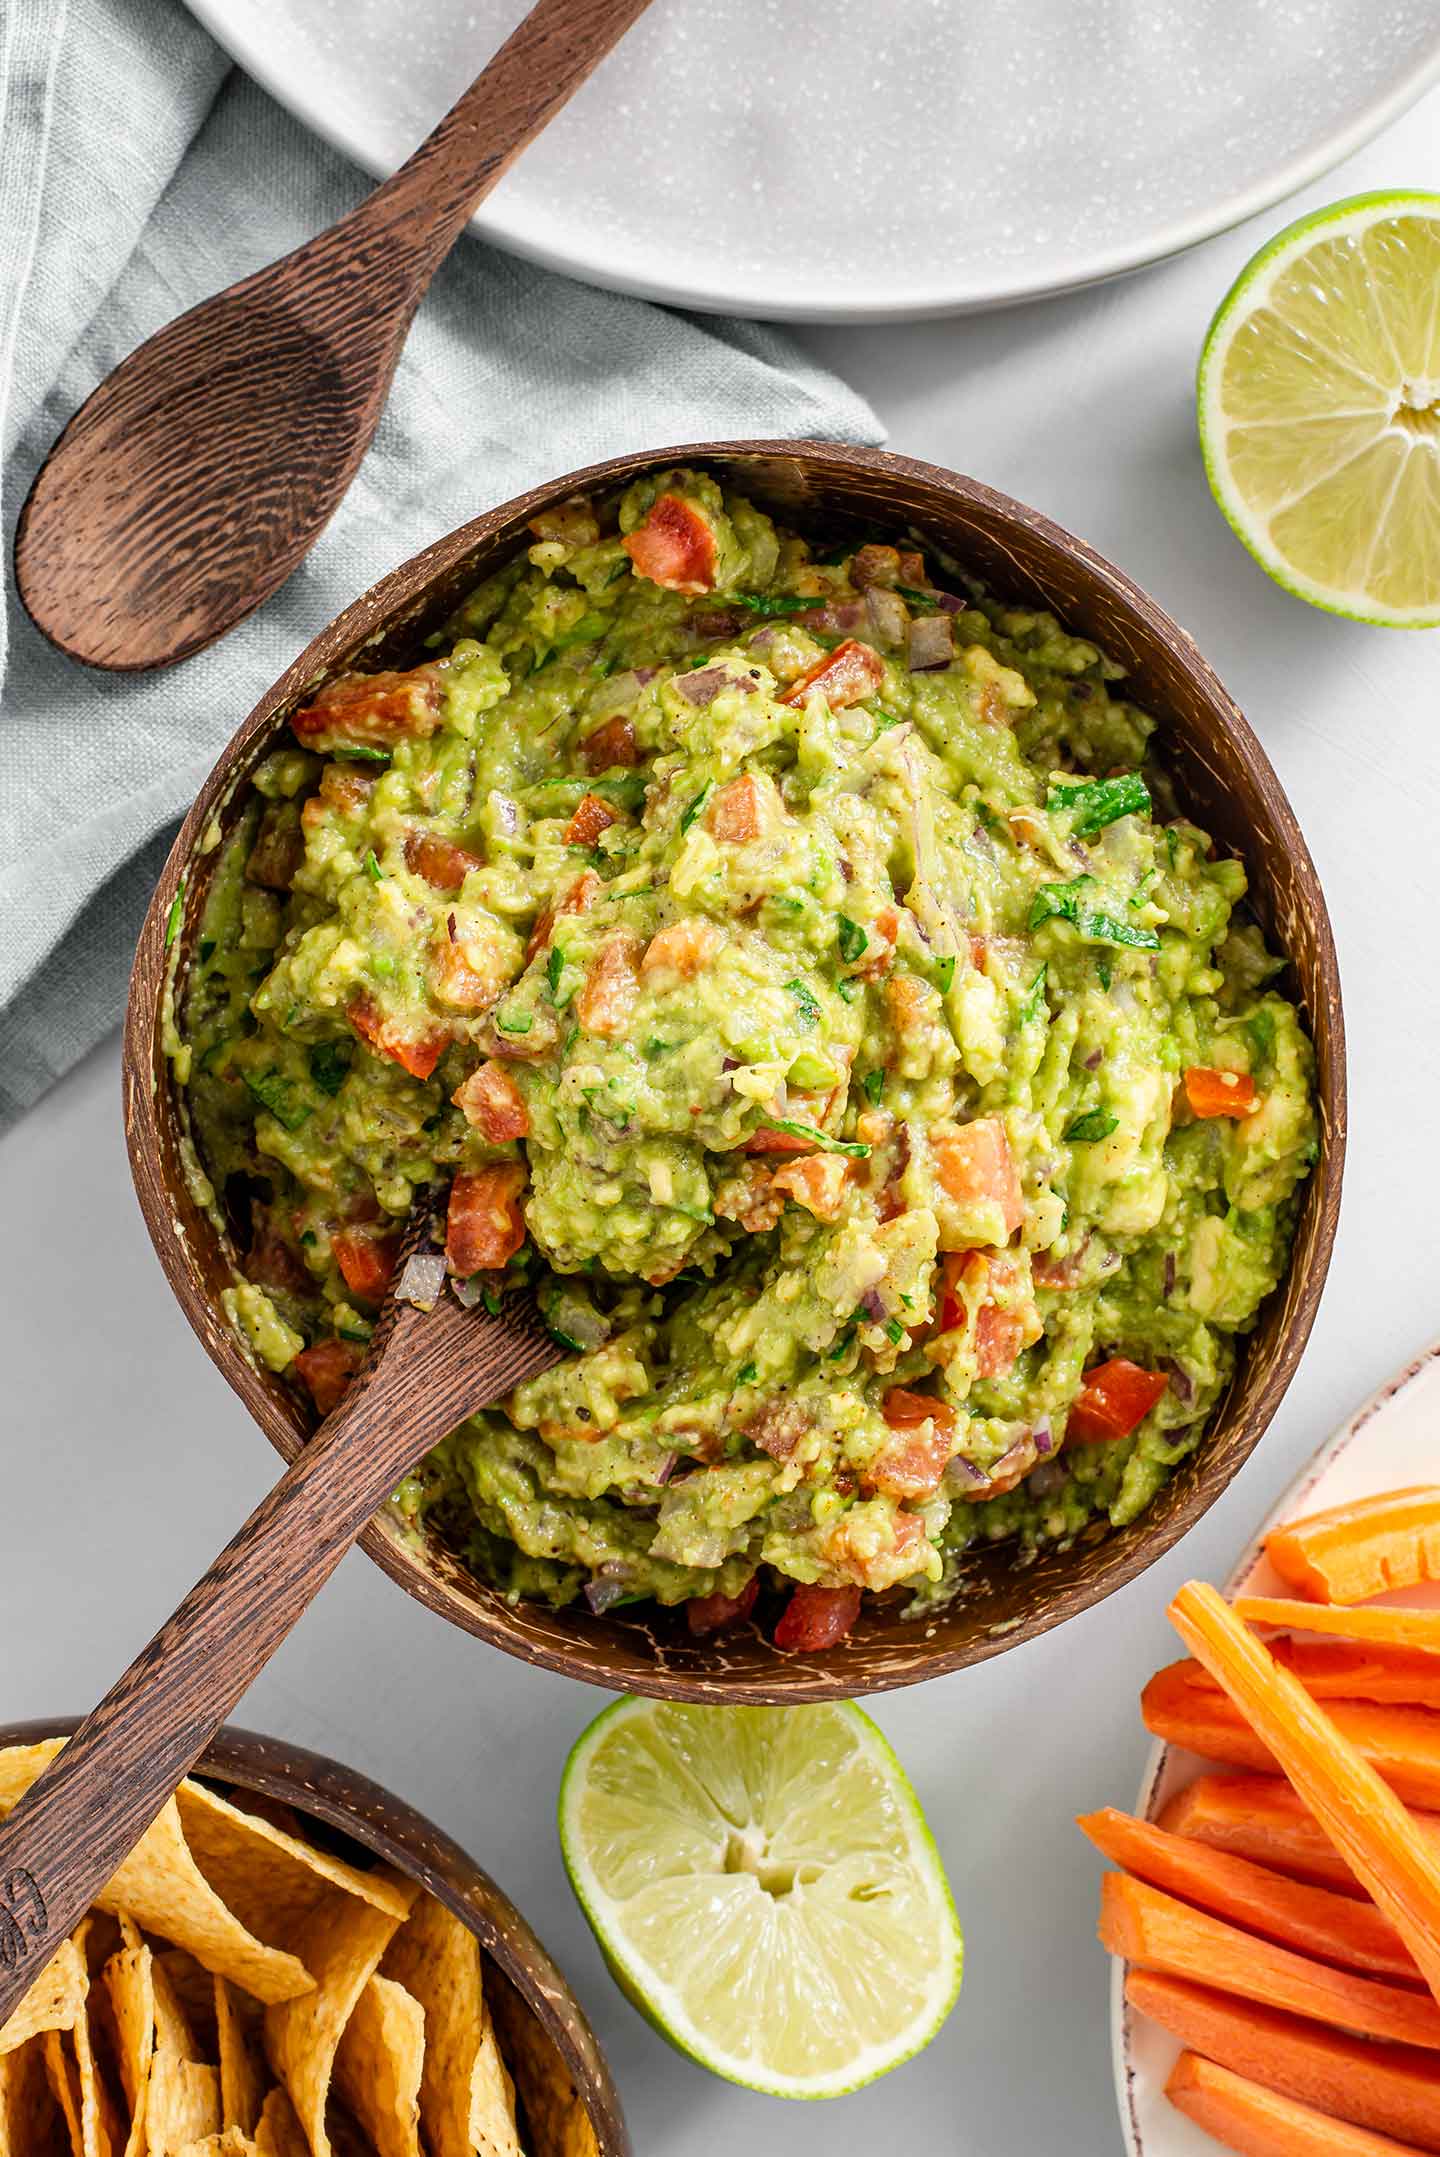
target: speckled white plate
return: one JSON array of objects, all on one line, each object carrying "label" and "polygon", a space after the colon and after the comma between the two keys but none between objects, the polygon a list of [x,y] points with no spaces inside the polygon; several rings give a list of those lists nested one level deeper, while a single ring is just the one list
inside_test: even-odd
[{"label": "speckled white plate", "polygon": [[[1428,0],[1006,0],[656,0],[647,15],[490,198],[476,229],[513,252],[594,282],[693,308],[794,319],[854,321],[969,311],[1093,282],[1179,250],[1281,199],[1350,153],[1440,77],[1440,7]],[[395,169],[525,12],[518,0],[188,0],[223,46],[302,119],[377,175]]]},{"label": "speckled white plate", "polygon": [[[1324,1447],[1287,1491],[1243,1555],[1226,1585],[1227,1594],[1291,1595],[1262,1554],[1264,1533],[1286,1519],[1388,1490],[1436,1480],[1440,1401],[1440,1345],[1439,1341],[1375,1395]],[[1112,1965],[1112,2046],[1118,2102],[1128,2157],[1215,2157],[1219,2145],[1168,2104],[1163,2090],[1181,2046],[1173,2036],[1128,2008],[1124,1996],[1125,1964]],[[1157,1744],[1151,1753],[1135,1810],[1151,1819],[1209,1765],[1181,1748]],[[1410,1606],[1440,1603],[1440,1588],[1410,1589],[1379,1600]]]}]

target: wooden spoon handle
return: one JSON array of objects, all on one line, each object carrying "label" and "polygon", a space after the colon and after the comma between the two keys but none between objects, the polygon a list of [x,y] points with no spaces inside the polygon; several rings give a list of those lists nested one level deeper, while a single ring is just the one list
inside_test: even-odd
[{"label": "wooden spoon handle", "polygon": [[428,1446],[471,1411],[557,1358],[553,1344],[516,1329],[461,1312],[448,1298],[428,1315],[408,1307],[398,1313],[377,1358],[181,1604],[0,1827],[0,2024],[142,1834],[380,1504]]},{"label": "wooden spoon handle", "polygon": [[358,226],[370,224],[407,258],[418,300],[473,211],[647,7],[650,0],[538,0],[476,80],[402,167],[335,230],[354,235]]}]

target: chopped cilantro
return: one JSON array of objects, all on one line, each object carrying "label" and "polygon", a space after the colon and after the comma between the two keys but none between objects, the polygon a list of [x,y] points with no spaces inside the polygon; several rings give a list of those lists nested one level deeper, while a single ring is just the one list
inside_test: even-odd
[{"label": "chopped cilantro", "polygon": [[1085,911],[1079,924],[1082,933],[1088,940],[1108,942],[1118,946],[1156,951],[1161,948],[1158,933],[1151,928],[1140,928],[1118,921],[1103,913]]},{"label": "chopped cilantro", "polygon": [[1272,1010],[1262,1005],[1254,1010],[1244,1023],[1244,1030],[1248,1035],[1259,1059],[1263,1060],[1270,1054],[1275,1034],[1275,1022]]},{"label": "chopped cilantro", "polygon": [[562,1346],[577,1354],[583,1354],[584,1351],[580,1342],[547,1320],[547,1330],[553,1339]]},{"label": "chopped cilantro", "polygon": [[546,977],[552,1001],[559,1002],[558,992],[565,965],[564,953],[559,945],[552,945],[547,959],[546,970]]},{"label": "chopped cilantro", "polygon": [[953,984],[956,966],[956,954],[950,953],[938,959],[936,967],[937,982],[942,996],[948,994]]},{"label": "chopped cilantro", "polygon": [[315,1232],[307,1229],[300,1234],[299,1240],[302,1245],[308,1247],[313,1246],[317,1240]]},{"label": "chopped cilantro", "polygon": [[737,604],[758,615],[774,617],[794,614],[812,610],[823,605],[823,598],[814,595],[802,596],[775,594],[753,594],[730,592],[725,595],[726,604]]},{"label": "chopped cilantro", "polygon": [[1153,929],[1134,927],[1082,904],[1082,894],[1094,885],[1094,878],[1082,875],[1065,884],[1045,884],[1037,891],[1028,916],[1028,926],[1033,931],[1052,918],[1068,920],[1086,941],[1109,943],[1125,947],[1159,951],[1160,938]]},{"label": "chopped cilantro", "polygon": [[842,1154],[852,1158],[868,1158],[872,1150],[868,1144],[836,1138],[812,1125],[792,1120],[767,1118],[760,1119],[760,1128],[778,1131],[812,1141],[820,1151]]},{"label": "chopped cilantro", "polygon": [[821,1006],[807,985],[798,978],[793,978],[784,985],[795,1001],[797,1008],[797,1022],[804,1027],[814,1027],[822,1017]]},{"label": "chopped cilantro", "polygon": [[845,1002],[852,1003],[858,994],[862,992],[863,985],[857,980],[846,978],[839,980],[836,984],[837,992]]},{"label": "chopped cilantro", "polygon": [[372,970],[376,976],[383,978],[394,977],[397,971],[396,959],[390,953],[381,953],[374,956],[371,962]]},{"label": "chopped cilantro", "polygon": [[364,861],[365,871],[372,881],[377,883],[383,879],[383,872],[373,849],[368,849]]},{"label": "chopped cilantro", "polygon": [[736,1387],[747,1386],[754,1383],[758,1375],[757,1366],[754,1361],[749,1361],[737,1372],[735,1382]]},{"label": "chopped cilantro", "polygon": [[258,1075],[244,1073],[246,1086],[255,1100],[268,1110],[287,1131],[297,1131],[312,1114],[312,1107],[299,1093],[294,1081],[274,1068]]},{"label": "chopped cilantro", "polygon": [[1046,807],[1049,811],[1069,809],[1074,812],[1073,832],[1082,838],[1094,837],[1109,824],[1126,815],[1150,815],[1152,804],[1148,788],[1138,772],[1109,778],[1052,786],[1047,794]]},{"label": "chopped cilantro", "polygon": [[1108,962],[1102,959],[1097,964],[1097,973],[1102,989],[1108,993],[1112,984],[1112,970]]},{"label": "chopped cilantro", "polygon": [[849,1349],[853,1341],[856,1328],[852,1322],[839,1336],[834,1347],[828,1353],[828,1360],[836,1361],[841,1359]]},{"label": "chopped cilantro", "polygon": [[1034,979],[1018,1012],[1018,1023],[1022,1026],[1027,1025],[1037,1017],[1045,1007],[1045,992],[1047,980],[1047,969],[1043,964]]},{"label": "chopped cilantro", "polygon": [[698,792],[692,799],[681,815],[680,822],[680,830],[683,835],[688,832],[702,811],[712,789],[712,781],[706,780]]},{"label": "chopped cilantro", "polygon": [[861,1081],[862,1090],[872,1106],[878,1106],[882,1096],[886,1077],[884,1070],[876,1068],[865,1074]]},{"label": "chopped cilantro", "polygon": [[878,715],[876,733],[882,732],[894,726],[902,723],[900,715],[891,711],[884,707],[876,707]]},{"label": "chopped cilantro", "polygon": [[202,938],[199,943],[198,952],[200,963],[207,963],[214,953],[217,947],[217,941],[212,938]]},{"label": "chopped cilantro", "polygon": [[499,1315],[501,1304],[501,1299],[493,1287],[488,1286],[483,1289],[481,1300],[488,1314],[493,1317]]},{"label": "chopped cilantro", "polygon": [[884,1331],[888,1339],[894,1344],[898,1345],[905,1337],[905,1327],[895,1318],[891,1317],[886,1320],[884,1326]]},{"label": "chopped cilantro", "polygon": [[347,1341],[368,1345],[372,1336],[372,1332],[370,1328],[339,1326],[337,1330],[338,1337]]},{"label": "chopped cilantro", "polygon": [[937,595],[932,592],[927,592],[903,585],[895,586],[900,597],[913,607],[918,607],[927,612],[939,611],[939,600]]},{"label": "chopped cilantro", "polygon": [[974,801],[974,807],[977,820],[987,832],[996,837],[1010,837],[1009,825],[982,796]]},{"label": "chopped cilantro", "polygon": [[499,1030],[510,1035],[525,1035],[531,1031],[533,1023],[533,1014],[523,1011],[508,1014],[497,1009],[494,1015],[494,1023]]},{"label": "chopped cilantro", "polygon": [[341,759],[355,761],[366,761],[384,764],[391,763],[391,752],[386,749],[359,743],[347,743],[336,747],[332,754]]},{"label": "chopped cilantro", "polygon": [[647,1059],[652,1059],[660,1055],[671,1052],[678,1044],[666,1041],[658,1037],[653,1036],[646,1040],[644,1047],[644,1053]]},{"label": "chopped cilantro", "polygon": [[580,1034],[580,1029],[577,1025],[570,1029],[562,1046],[562,1057],[567,1057],[578,1039]]},{"label": "chopped cilantro", "polygon": [[165,949],[169,950],[174,943],[179,932],[183,917],[185,891],[186,887],[183,878],[178,886],[167,915],[165,935]]},{"label": "chopped cilantro", "polygon": [[1073,1120],[1064,1133],[1065,1140],[1092,1143],[1100,1141],[1111,1135],[1118,1127],[1119,1121],[1118,1117],[1105,1111],[1096,1109],[1085,1113]]},{"label": "chopped cilantro", "polygon": [[350,1068],[354,1053],[353,1044],[346,1042],[323,1042],[311,1048],[308,1058],[308,1067],[311,1080],[321,1092],[331,1097],[337,1095]]},{"label": "chopped cilantro", "polygon": [[869,939],[866,929],[842,913],[837,920],[838,944],[842,960],[848,964],[860,958],[868,947]]}]

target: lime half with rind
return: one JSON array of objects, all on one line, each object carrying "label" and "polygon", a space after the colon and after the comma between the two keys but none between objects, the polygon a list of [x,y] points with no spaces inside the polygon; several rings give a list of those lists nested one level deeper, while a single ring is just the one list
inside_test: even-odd
[{"label": "lime half with rind", "polygon": [[651,2023],[686,2055],[724,2078],[779,2097],[816,2099],[845,2094],[900,2064],[929,2043],[954,2004],[962,1973],[962,1939],[945,1874],[919,1803],[890,1746],[867,1715],[850,1703],[781,1708],[685,1706],[627,1697],[605,1711],[586,1729],[569,1758],[560,1793],[559,1834],[572,1885],[617,1981]]},{"label": "lime half with rind", "polygon": [[1357,196],[1313,213],[1278,235],[1248,263],[1215,314],[1204,343],[1197,382],[1200,437],[1210,484],[1227,519],[1257,560],[1284,588],[1319,607],[1377,625],[1426,628],[1440,624],[1440,194],[1393,192]]}]

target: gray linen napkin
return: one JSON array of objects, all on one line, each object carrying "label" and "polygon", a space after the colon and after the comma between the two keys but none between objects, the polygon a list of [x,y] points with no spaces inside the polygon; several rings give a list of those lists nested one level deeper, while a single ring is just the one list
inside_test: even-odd
[{"label": "gray linen napkin", "polygon": [[675,441],[743,433],[875,442],[881,430],[866,405],[769,327],[672,313],[542,272],[465,238],[438,277],[415,325],[379,432],[346,502],[306,563],[267,607],[211,650],[164,674],[126,679],[78,669],[44,644],[14,601],[10,570],[15,519],[45,448],[85,395],[134,346],[187,306],[291,248],[359,201],[369,183],[236,72],[176,0],[0,0],[0,496],[6,611],[0,626],[0,1129],[119,1021],[134,936],[175,826],[221,746],[266,685],[342,604],[431,539],[530,484],[605,455]]}]

